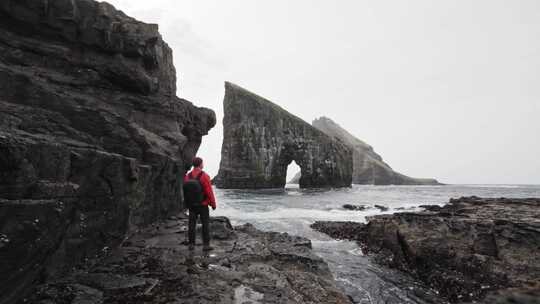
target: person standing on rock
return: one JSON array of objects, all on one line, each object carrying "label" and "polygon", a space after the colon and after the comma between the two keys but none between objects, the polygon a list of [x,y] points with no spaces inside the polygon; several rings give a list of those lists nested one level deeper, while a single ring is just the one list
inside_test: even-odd
[{"label": "person standing on rock", "polygon": [[183,188],[184,194],[184,202],[189,210],[188,237],[188,242],[189,250],[193,250],[195,245],[196,227],[197,218],[200,216],[202,227],[203,251],[209,251],[214,249],[210,245],[209,216],[209,206],[214,210],[217,208],[214,194],[212,188],[210,176],[203,171],[203,160],[196,156],[192,161],[193,168],[189,173],[184,176],[184,184]]}]

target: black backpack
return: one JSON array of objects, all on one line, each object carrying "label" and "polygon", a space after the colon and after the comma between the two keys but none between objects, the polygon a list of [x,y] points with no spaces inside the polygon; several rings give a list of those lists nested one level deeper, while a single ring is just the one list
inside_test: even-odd
[{"label": "black backpack", "polygon": [[183,188],[184,196],[184,203],[187,208],[202,206],[202,203],[205,197],[202,185],[200,179],[204,172],[202,170],[197,177],[194,179],[191,171],[188,176],[188,180],[184,182]]}]

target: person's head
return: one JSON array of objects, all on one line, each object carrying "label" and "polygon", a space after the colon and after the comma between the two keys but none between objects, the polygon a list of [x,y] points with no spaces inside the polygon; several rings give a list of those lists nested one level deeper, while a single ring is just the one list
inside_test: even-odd
[{"label": "person's head", "polygon": [[202,158],[198,157],[194,157],[192,160],[192,165],[194,168],[198,168],[203,169],[203,162]]}]

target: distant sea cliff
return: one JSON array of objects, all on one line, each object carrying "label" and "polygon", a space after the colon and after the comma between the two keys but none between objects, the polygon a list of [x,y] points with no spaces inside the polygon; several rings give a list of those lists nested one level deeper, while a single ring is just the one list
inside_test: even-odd
[{"label": "distant sea cliff", "polygon": [[[435,179],[427,178],[415,178],[404,175],[393,170],[388,164],[384,162],[382,157],[374,151],[372,147],[363,141],[353,135],[329,118],[325,117],[321,117],[313,121],[312,125],[326,134],[342,142],[352,150],[353,154],[353,167],[352,184],[359,184],[386,185],[443,185]],[[302,174],[298,173],[288,182],[293,184],[297,183]]]}]

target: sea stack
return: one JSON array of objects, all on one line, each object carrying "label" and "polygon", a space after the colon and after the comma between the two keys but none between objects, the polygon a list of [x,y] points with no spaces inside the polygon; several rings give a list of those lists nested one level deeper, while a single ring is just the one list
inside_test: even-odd
[{"label": "sea stack", "polygon": [[234,84],[226,82],[225,86],[224,109],[224,117],[223,121],[224,133],[219,173],[214,182],[218,188],[249,188],[253,189],[264,188],[283,188],[286,182],[287,167],[293,160],[300,166],[302,175],[299,182],[301,188],[333,187],[347,187],[351,186],[353,162],[351,149],[343,143],[329,136],[275,104]]},{"label": "sea stack", "polygon": [[371,146],[351,134],[329,118],[322,117],[313,121],[312,125],[319,130],[330,136],[339,140],[348,146],[352,150],[353,156],[353,172],[352,183],[357,184],[390,185],[441,185],[438,181],[434,179],[413,178],[394,171],[388,164],[384,162],[381,156],[375,152]]},{"label": "sea stack", "polygon": [[175,213],[181,209],[181,184],[179,180],[198,149],[202,137],[216,124],[213,110],[197,107],[185,100],[176,97],[176,74],[172,59],[172,52],[159,33],[157,25],[139,22],[106,3],[88,0],[5,1],[0,4],[0,271],[0,302],[14,302],[23,297],[37,280],[56,274],[119,243],[129,231]]}]

